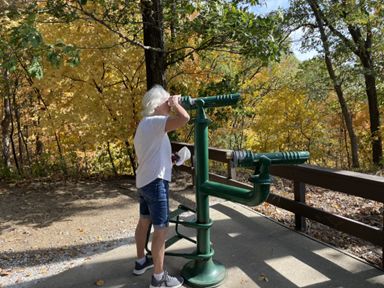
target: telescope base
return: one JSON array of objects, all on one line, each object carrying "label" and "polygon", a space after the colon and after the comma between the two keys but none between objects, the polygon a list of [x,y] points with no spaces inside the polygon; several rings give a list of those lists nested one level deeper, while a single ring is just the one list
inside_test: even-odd
[{"label": "telescope base", "polygon": [[193,260],[185,264],[181,272],[182,277],[185,279],[186,283],[193,287],[216,287],[220,285],[224,280],[226,276],[226,271],[225,267],[221,264],[217,262],[214,262],[211,258],[207,260]]}]

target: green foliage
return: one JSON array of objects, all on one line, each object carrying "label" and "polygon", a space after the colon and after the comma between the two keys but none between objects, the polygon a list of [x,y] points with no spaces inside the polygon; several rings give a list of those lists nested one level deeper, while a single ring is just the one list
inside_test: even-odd
[{"label": "green foliage", "polygon": [[40,79],[44,78],[43,77],[43,69],[41,63],[41,58],[39,57],[34,57],[32,60],[32,61],[27,70],[29,74],[30,75],[35,78]]},{"label": "green foliage", "polygon": [[17,175],[17,174],[12,171],[13,170],[7,167],[2,163],[0,165],[0,179],[2,180],[6,180],[13,179],[18,176]]},{"label": "green foliage", "polygon": [[325,66],[323,59],[319,58],[314,58],[300,63],[299,67],[294,84],[295,86],[300,87],[308,91],[308,95],[310,99],[314,99],[319,101],[324,100],[329,96],[329,92],[332,88],[332,84]]},{"label": "green foliage", "polygon": [[49,159],[51,158],[49,154],[45,153],[41,155],[36,160],[35,162],[34,160],[29,170],[30,176],[33,178],[45,177],[49,176],[49,174],[53,172],[51,163],[50,163]]},{"label": "green foliage", "polygon": [[[113,168],[109,154],[105,146],[102,146],[97,148],[95,155],[91,160],[89,164],[87,173],[90,175],[100,175],[113,176],[114,174]],[[113,145],[110,147],[111,151],[111,155],[113,160],[113,164],[116,170],[119,175],[123,175],[125,174],[132,175],[133,173],[132,169],[127,165],[129,162],[128,156],[124,147],[117,145]]]},{"label": "green foliage", "polygon": [[[58,67],[62,64],[62,60],[65,56],[67,58],[66,62],[69,66],[74,67],[78,65],[80,61],[80,57],[79,50],[72,45],[67,45],[61,41],[53,45],[45,43],[41,34],[37,27],[36,21],[37,15],[36,6],[27,6],[25,11],[14,10],[24,14],[22,18],[19,13],[14,12],[13,14],[8,13],[5,19],[7,19],[1,33],[3,34],[0,41],[0,65],[10,72],[16,72],[19,70],[27,72],[32,78],[43,79],[43,58],[47,58],[53,66]],[[0,18],[3,16],[0,13]],[[9,18],[10,15],[13,19]],[[26,69],[23,68],[27,65]]]}]

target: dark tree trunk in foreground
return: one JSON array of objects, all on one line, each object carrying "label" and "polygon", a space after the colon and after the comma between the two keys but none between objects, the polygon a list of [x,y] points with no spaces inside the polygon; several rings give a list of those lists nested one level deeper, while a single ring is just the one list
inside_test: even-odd
[{"label": "dark tree trunk in foreground", "polygon": [[163,26],[163,8],[160,0],[141,0],[141,5],[143,24],[143,31],[145,50],[146,71],[147,83],[147,88],[150,89],[153,85],[158,84],[162,85],[164,87],[166,86],[165,73],[165,54],[164,49]]}]

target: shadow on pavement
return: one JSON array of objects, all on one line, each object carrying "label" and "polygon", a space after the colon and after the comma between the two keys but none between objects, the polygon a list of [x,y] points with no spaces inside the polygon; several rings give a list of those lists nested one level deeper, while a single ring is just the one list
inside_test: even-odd
[{"label": "shadow on pavement", "polygon": [[[253,287],[270,288],[296,288],[300,287],[313,288],[345,287],[352,288],[384,287],[384,277],[383,272],[355,258],[280,225],[241,205],[226,202],[219,204],[214,204],[210,210],[211,217],[214,221],[211,240],[215,250],[214,260],[223,264],[227,269],[227,277],[225,281],[220,287],[226,288],[241,287],[249,288]],[[97,280],[104,280],[103,287],[124,287],[134,288],[148,287],[151,273],[138,277],[132,275],[135,256],[135,245],[125,245],[96,257],[88,263],[43,280],[36,284],[25,283],[16,287],[63,288],[89,288],[94,287]],[[188,260],[177,257],[166,257],[166,266],[170,273],[178,273]],[[194,245],[186,241],[180,241],[169,248],[175,251],[194,250]],[[194,231],[185,228],[185,234],[194,235]],[[16,288],[15,285],[7,288]]]}]

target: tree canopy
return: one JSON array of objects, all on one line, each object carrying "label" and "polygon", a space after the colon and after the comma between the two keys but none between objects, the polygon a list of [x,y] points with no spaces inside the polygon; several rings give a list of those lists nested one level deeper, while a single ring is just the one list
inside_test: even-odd
[{"label": "tree canopy", "polygon": [[[254,11],[260,1],[143,0],[89,1],[49,0],[45,2],[25,1],[2,2],[0,16],[0,71],[2,150],[1,177],[32,177],[60,173],[67,175],[118,174],[134,174],[136,163],[132,140],[140,115],[141,97],[155,82],[164,85],[170,92],[194,97],[236,92],[242,92],[242,103],[236,107],[207,111],[213,122],[210,129],[212,146],[235,149],[251,149],[259,151],[307,150],[311,152],[311,163],[331,167],[370,169],[382,165],[382,137],[384,129],[381,119],[384,99],[383,90],[383,5],[378,1],[291,1],[291,8],[260,15]],[[313,59],[301,62],[292,55],[290,33],[298,29],[304,30],[303,49],[317,49],[318,55]],[[173,134],[172,139],[192,142],[192,124]]]}]

